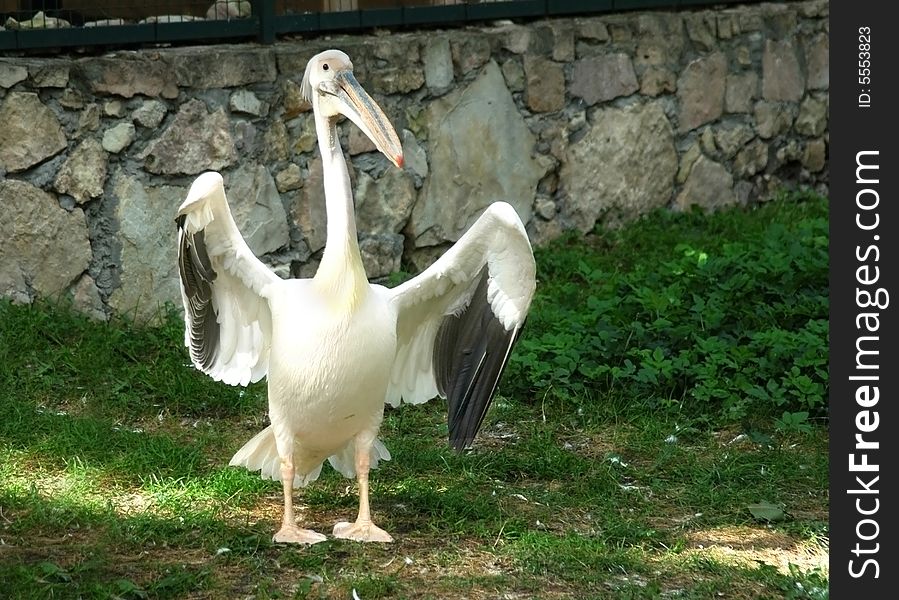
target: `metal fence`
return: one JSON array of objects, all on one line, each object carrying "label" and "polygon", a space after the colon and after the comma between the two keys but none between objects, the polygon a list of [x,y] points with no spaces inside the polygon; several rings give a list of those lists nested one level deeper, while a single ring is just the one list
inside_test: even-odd
[{"label": "metal fence", "polygon": [[519,18],[536,18],[554,15],[586,14],[628,10],[736,3],[740,0],[156,0],[116,2],[112,0],[0,0],[0,52],[49,50],[76,47],[121,47],[171,43],[208,43],[220,41],[254,40],[271,44],[278,36],[296,33],[346,31],[372,28],[462,24],[467,22]]}]

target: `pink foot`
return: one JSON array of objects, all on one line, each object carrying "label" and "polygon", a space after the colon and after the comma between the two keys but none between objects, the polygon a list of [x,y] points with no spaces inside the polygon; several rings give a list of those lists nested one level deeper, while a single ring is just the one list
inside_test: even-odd
[{"label": "pink foot", "polygon": [[393,537],[370,521],[363,522],[357,521],[354,523],[340,522],[335,525],[333,531],[333,535],[338,538],[364,542],[377,542],[388,543],[393,541]]},{"label": "pink foot", "polygon": [[294,525],[284,525],[273,537],[273,541],[277,543],[306,544],[311,545],[327,540],[326,536],[312,530],[302,529]]}]

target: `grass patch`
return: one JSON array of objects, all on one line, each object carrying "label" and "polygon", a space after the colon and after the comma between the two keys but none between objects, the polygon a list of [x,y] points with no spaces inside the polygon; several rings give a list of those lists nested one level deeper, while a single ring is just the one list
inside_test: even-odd
[{"label": "grass patch", "polygon": [[[760,207],[707,216],[659,214],[617,232],[603,232],[579,241],[568,237],[537,253],[540,283],[533,313],[474,450],[458,455],[447,448],[445,415],[439,402],[387,411],[382,434],[394,457],[372,476],[372,509],[378,522],[398,540],[384,547],[332,540],[310,548],[282,547],[270,542],[281,512],[281,486],[226,465],[233,451],[265,424],[265,385],[242,390],[217,384],[188,367],[181,323],[173,313],[159,327],[143,328],[124,322],[92,323],[59,306],[0,304],[0,532],[0,579],[11,598],[352,598],[460,598],[532,597],[545,598],[825,598],[827,586],[828,443],[825,411],[827,343],[826,200],[794,196]],[[353,518],[358,501],[352,484],[326,467],[320,480],[297,496],[299,517],[310,527],[329,533],[334,522]],[[760,502],[782,507],[783,521],[756,521],[748,507]]]}]

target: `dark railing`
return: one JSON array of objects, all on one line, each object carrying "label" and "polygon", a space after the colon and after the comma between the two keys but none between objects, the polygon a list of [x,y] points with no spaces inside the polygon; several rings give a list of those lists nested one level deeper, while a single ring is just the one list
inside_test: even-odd
[{"label": "dark railing", "polygon": [[736,3],[741,0],[156,0],[116,2],[112,0],[0,0],[0,53],[73,47],[114,47],[168,43],[202,43],[247,39],[271,44],[279,35],[394,27],[445,25],[500,19],[536,18],[555,15],[585,14],[642,9],[667,8]]}]

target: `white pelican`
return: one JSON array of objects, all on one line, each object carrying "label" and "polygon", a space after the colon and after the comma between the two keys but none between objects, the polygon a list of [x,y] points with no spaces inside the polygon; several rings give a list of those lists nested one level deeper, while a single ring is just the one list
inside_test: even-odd
[{"label": "white pelican", "polygon": [[326,458],[341,474],[358,479],[359,515],[354,523],[336,523],[332,535],[353,540],[387,542],[393,538],[372,522],[369,505],[368,470],[391,456],[377,437],[386,404],[420,403],[438,395],[448,400],[449,443],[458,450],[472,444],[527,314],[535,288],[535,265],[531,247],[520,218],[508,203],[493,203],[451,249],[420,275],[392,290],[367,282],[358,245],[350,183],[335,124],[341,114],[352,120],[397,167],[403,166],[402,146],[386,116],[354,78],[348,55],[332,49],[310,59],[301,88],[312,105],[324,171],[328,241],[314,278],[282,280],[253,255],[236,226],[227,203],[221,174],[207,171],[195,180],[178,212],[180,280],[185,312],[185,339],[193,364],[216,380],[242,386],[267,376],[270,425],[248,441],[230,461],[283,483],[284,502],[283,521],[274,541],[312,544],[326,539],[322,534],[296,526],[292,490],[316,479]]}]

